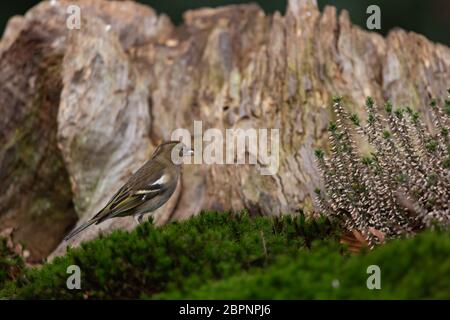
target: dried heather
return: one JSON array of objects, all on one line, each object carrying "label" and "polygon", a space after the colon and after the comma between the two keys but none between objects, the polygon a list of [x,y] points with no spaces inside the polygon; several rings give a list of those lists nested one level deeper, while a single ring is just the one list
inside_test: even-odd
[{"label": "dried heather", "polygon": [[[408,107],[394,109],[391,103],[387,102],[381,110],[370,96],[366,99],[365,108],[368,120],[364,124],[356,114],[349,115],[343,106],[341,98],[333,98],[333,111],[337,120],[329,124],[329,137],[330,153],[328,158],[322,150],[316,150],[317,165],[325,186],[325,190],[316,189],[316,202],[321,212],[333,219],[339,219],[347,230],[361,232],[371,248],[380,242],[380,231],[386,239],[405,234],[412,234],[436,224],[446,227],[450,226],[450,203],[449,199],[450,181],[450,90],[443,108],[433,98],[429,108],[433,121],[433,127],[429,129],[420,118],[419,113]],[[356,134],[362,137],[371,145],[373,151],[368,155],[362,155],[355,138]]]}]

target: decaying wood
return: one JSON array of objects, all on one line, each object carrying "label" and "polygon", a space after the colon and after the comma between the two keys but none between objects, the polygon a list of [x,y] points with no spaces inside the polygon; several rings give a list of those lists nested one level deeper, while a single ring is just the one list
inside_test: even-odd
[{"label": "decaying wood", "polygon": [[[423,108],[432,96],[441,96],[448,85],[450,58],[449,47],[433,43],[420,35],[400,30],[392,31],[386,38],[352,25],[345,10],[337,17],[335,8],[327,6],[321,14],[312,0],[290,0],[285,14],[266,15],[256,4],[187,11],[182,26],[174,27],[165,15],[157,16],[152,9],[129,1],[83,1],[43,2],[22,17],[16,17],[9,23],[0,46],[0,109],[3,116],[0,120],[1,139],[0,150],[0,228],[14,226],[27,246],[35,240],[31,237],[46,219],[55,223],[45,227],[49,245],[31,248],[32,255],[43,257],[55,246],[74,219],[74,208],[82,222],[94,215],[133,170],[140,166],[157,144],[168,139],[177,127],[193,131],[193,120],[202,120],[203,129],[263,128],[280,130],[280,164],[277,174],[263,176],[253,165],[185,165],[177,194],[168,205],[158,210],[157,223],[190,217],[203,209],[232,210],[248,209],[252,214],[274,215],[312,209],[311,195],[319,180],[313,154],[315,147],[326,145],[326,129],[330,116],[328,105],[332,95],[341,94],[350,109],[359,110],[366,96],[370,95],[380,103],[388,98],[395,104]],[[80,241],[93,238],[102,230],[134,227],[131,218],[122,218],[91,228],[70,244],[77,245]],[[66,6],[77,3],[81,7],[82,22],[80,31],[66,29]],[[23,130],[33,133],[32,148],[26,152],[18,149],[23,143],[14,136]],[[28,217],[37,199],[46,199],[46,207],[38,217]],[[38,169],[34,161],[24,159],[51,157]],[[40,114],[45,114],[47,121],[24,121]],[[45,96],[39,105],[31,103],[36,96]],[[61,244],[53,254],[63,253],[66,245]],[[29,177],[38,177],[39,186]],[[46,85],[36,84],[44,77]],[[21,167],[20,175],[14,170]]]}]

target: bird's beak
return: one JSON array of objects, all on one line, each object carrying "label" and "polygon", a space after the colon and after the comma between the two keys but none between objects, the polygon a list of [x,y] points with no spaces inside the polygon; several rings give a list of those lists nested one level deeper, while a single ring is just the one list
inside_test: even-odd
[{"label": "bird's beak", "polygon": [[195,153],[194,152],[192,149],[189,149],[188,151],[187,149],[186,156],[191,156]]}]

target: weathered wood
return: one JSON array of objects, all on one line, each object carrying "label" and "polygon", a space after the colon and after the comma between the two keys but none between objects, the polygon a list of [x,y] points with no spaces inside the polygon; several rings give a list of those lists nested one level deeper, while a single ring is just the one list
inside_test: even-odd
[{"label": "weathered wood", "polygon": [[[69,174],[75,209],[83,222],[94,215],[133,170],[140,166],[155,145],[169,139],[174,129],[181,128],[193,130],[193,120],[202,120],[204,130],[211,128],[275,128],[280,130],[280,165],[277,174],[264,176],[252,165],[186,165],[178,192],[169,205],[158,211],[157,223],[190,217],[203,209],[236,210],[246,208],[253,214],[277,215],[303,209],[312,210],[311,195],[315,186],[320,183],[314,162],[313,149],[326,144],[326,129],[330,116],[328,105],[332,95],[341,94],[350,109],[359,110],[366,96],[371,94],[379,103],[390,98],[393,103],[421,108],[427,104],[430,96],[440,97],[449,84],[450,51],[448,47],[431,42],[422,36],[401,30],[394,30],[386,38],[352,25],[345,10],[337,18],[335,8],[327,7],[320,13],[314,0],[290,0],[285,14],[266,15],[257,5],[244,5],[187,11],[182,26],[174,28],[164,15],[158,16],[150,8],[128,1],[58,1],[57,7],[45,2],[34,8],[23,18],[17,17],[9,25],[0,46],[1,62],[10,72],[1,71],[0,107],[9,119],[20,113],[28,114],[31,110],[25,107],[38,90],[34,88],[23,89],[15,82],[7,81],[11,74],[22,75],[21,81],[39,73],[38,68],[31,69],[25,78],[25,65],[6,60],[7,54],[13,55],[23,49],[22,37],[42,24],[50,31],[48,41],[38,40],[40,50],[50,53],[54,45],[61,54],[59,78],[62,84],[58,115],[53,112],[51,118],[58,123],[58,151],[55,140],[45,140],[65,162],[56,172]],[[70,244],[77,245],[80,241],[95,237],[99,231],[134,227],[130,219],[123,218],[92,228]],[[83,20],[80,31],[65,29],[66,6],[73,3],[80,5]],[[0,217],[19,215],[14,206],[0,197]],[[21,122],[0,121],[2,137],[21,127]],[[0,167],[11,176],[14,163],[1,156]],[[5,98],[13,90],[16,101],[24,100],[21,105]],[[37,170],[29,164],[24,175],[31,175]],[[53,201],[48,212],[60,211]],[[60,254],[66,248],[63,243],[54,254]],[[46,136],[38,130],[36,136],[42,141]],[[54,178],[49,174],[42,178],[50,182]],[[60,233],[52,231],[54,239],[60,239]],[[6,148],[1,144],[0,155],[4,155]],[[25,221],[18,228],[28,226],[30,222]],[[30,55],[38,49],[30,48]],[[7,188],[1,180],[0,188]]]}]

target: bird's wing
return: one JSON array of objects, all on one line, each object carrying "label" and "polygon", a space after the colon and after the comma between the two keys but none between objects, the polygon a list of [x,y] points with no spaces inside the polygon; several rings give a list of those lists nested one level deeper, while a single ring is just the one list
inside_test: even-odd
[{"label": "bird's wing", "polygon": [[162,192],[163,192],[163,188],[166,177],[166,175],[159,173],[157,178],[150,179],[151,183],[146,185],[141,183],[135,184],[131,181],[123,186],[112,198],[108,203],[93,219],[102,216],[97,223],[101,222],[108,218],[111,218],[133,209],[150,200]]}]

